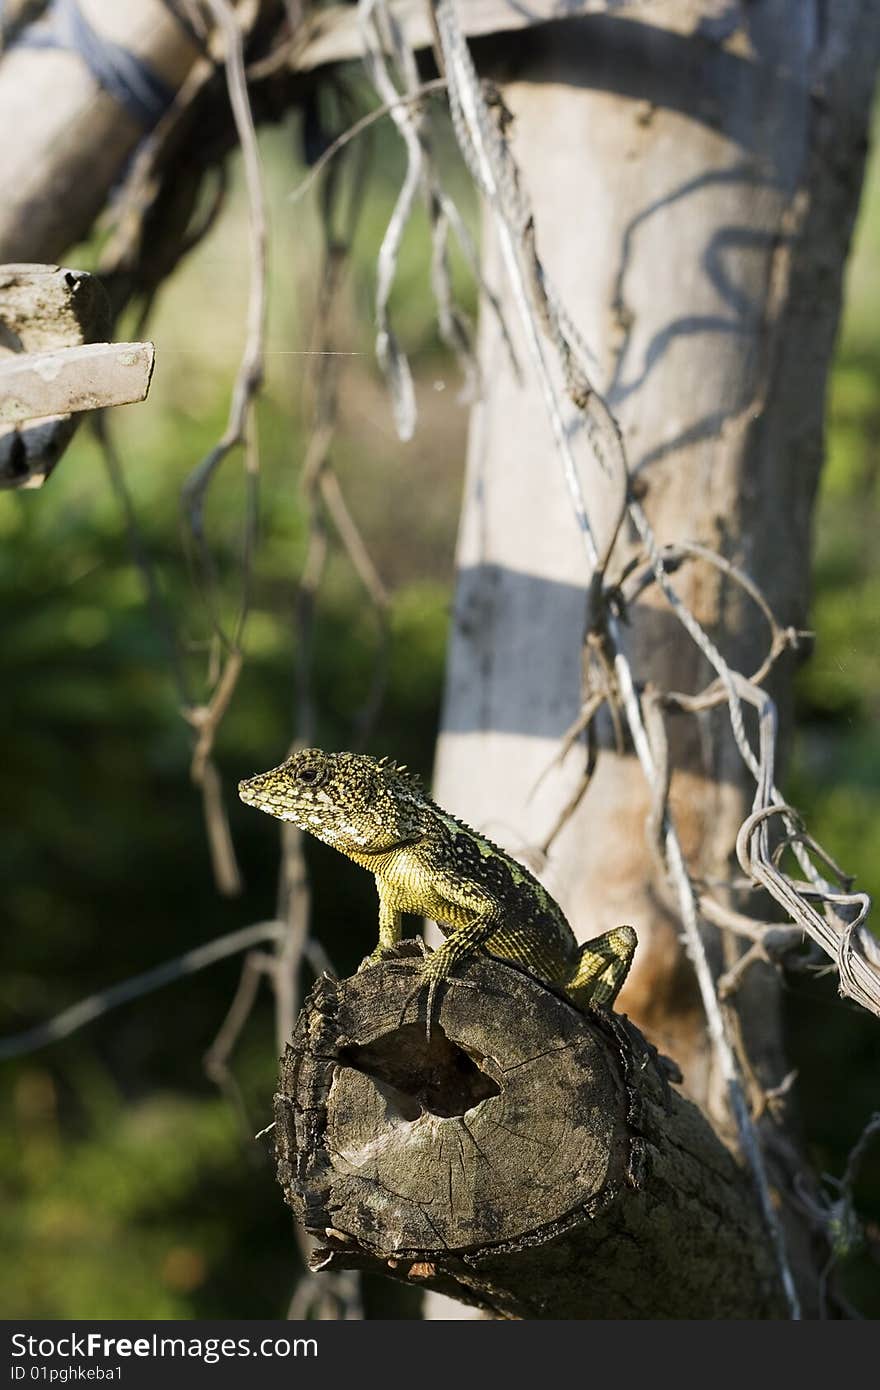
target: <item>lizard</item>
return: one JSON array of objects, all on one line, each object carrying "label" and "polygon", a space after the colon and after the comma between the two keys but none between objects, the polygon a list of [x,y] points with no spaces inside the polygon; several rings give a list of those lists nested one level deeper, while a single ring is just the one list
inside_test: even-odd
[{"label": "lizard", "polygon": [[380,961],[401,940],[404,911],[435,919],[446,937],[442,945],[424,959],[423,980],[428,988],[428,1030],[436,990],[469,955],[479,950],[516,963],[547,984],[562,990],[575,1006],[612,1006],[628,972],[638,940],[632,926],[621,925],[580,945],[561,908],[530,871],[484,835],[441,808],[426,794],[418,777],[394,761],[365,754],[307,748],[293,754],[277,767],[239,782],[240,800],[317,837],[374,874],[379,900],[378,945],[360,968]]}]

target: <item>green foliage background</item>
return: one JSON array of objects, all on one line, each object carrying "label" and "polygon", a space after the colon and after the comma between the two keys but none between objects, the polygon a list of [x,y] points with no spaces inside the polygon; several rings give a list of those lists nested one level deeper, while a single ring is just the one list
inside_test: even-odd
[{"label": "green foliage background", "polygon": [[[314,199],[295,203],[286,196],[302,174],[293,127],[265,139],[273,254],[268,389],[259,415],[264,467],[261,537],[245,670],[216,748],[246,888],[240,899],[222,899],[213,886],[197,794],[188,780],[189,743],[167,657],[127,543],[121,510],[91,435],[84,429],[44,491],[0,494],[0,598],[4,614],[0,799],[7,810],[1,848],[5,900],[0,1029],[14,1033],[90,993],[275,910],[278,840],[272,824],[237,803],[236,779],[279,761],[294,730],[295,584],[305,551],[305,525],[297,478],[309,429],[308,366],[320,247]],[[114,1012],[68,1040],[0,1067],[0,1246],[0,1313],[7,1317],[283,1316],[300,1266],[267,1151],[249,1137],[268,1122],[276,1067],[271,1006],[264,995],[236,1052],[235,1069],[253,1122],[248,1131],[206,1078],[201,1064],[235,989],[240,962],[231,961]],[[399,183],[399,153],[385,140],[376,159],[339,317],[341,416],[333,459],[391,598],[392,644],[387,698],[368,746],[402,757],[429,776],[440,694],[466,425],[456,371],[438,345],[428,287],[428,246],[423,222],[408,235],[394,302],[401,336],[412,352],[421,416],[415,443],[399,445],[372,354],[371,303],[376,248]],[[876,896],[880,894],[880,561],[875,541],[880,475],[880,167],[869,172],[830,402],[829,452],[816,529],[815,655],[799,677],[799,726],[789,791],[817,834]],[[149,402],[112,416],[127,482],[191,671],[205,670],[209,625],[180,544],[179,492],[186,473],[220,435],[240,346],[247,281],[243,206],[236,195],[215,230],[166,287],[149,331],[157,343],[157,370]],[[837,1174],[877,1097],[877,1025],[839,1002],[829,980],[790,986],[791,1051],[800,1069],[809,1139],[818,1167]],[[319,596],[314,665],[319,743],[345,747],[372,671],[377,642],[376,620],[346,559],[336,549]],[[349,971],[371,944],[375,909],[368,877],[312,844],[318,928],[338,970]],[[208,517],[212,545],[234,606],[243,492],[239,460],[231,458],[212,494]],[[870,1253],[849,1261],[848,1283],[868,1313],[880,1310]],[[374,1316],[416,1316],[415,1304],[384,1284],[367,1284],[367,1310]],[[880,1221],[880,1154],[866,1164],[859,1195],[869,1220]],[[67,258],[88,269],[92,246]]]}]

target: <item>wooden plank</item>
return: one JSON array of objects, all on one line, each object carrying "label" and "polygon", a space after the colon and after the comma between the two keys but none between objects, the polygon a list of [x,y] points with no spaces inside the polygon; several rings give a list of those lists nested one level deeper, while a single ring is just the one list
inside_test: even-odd
[{"label": "wooden plank", "polygon": [[7,424],[139,401],[146,398],[154,363],[154,348],[150,342],[89,344],[9,357],[0,362],[0,422]]}]

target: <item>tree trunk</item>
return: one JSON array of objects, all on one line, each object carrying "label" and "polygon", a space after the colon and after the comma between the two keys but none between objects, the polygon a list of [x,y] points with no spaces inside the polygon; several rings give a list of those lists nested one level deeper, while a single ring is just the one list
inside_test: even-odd
[{"label": "tree trunk", "polygon": [[[782,626],[805,627],[811,514],[821,457],[825,382],[839,312],[842,277],[861,181],[871,94],[880,40],[880,12],[868,0],[730,8],[658,1],[643,18],[585,17],[473,45],[481,72],[495,79],[514,118],[508,137],[534,212],[537,251],[565,308],[598,360],[594,375],[622,426],[632,474],[659,542],[698,541],[738,563],[761,587]],[[436,799],[533,864],[583,939],[625,921],[635,925],[641,943],[620,1005],[683,1067],[686,1092],[730,1134],[691,966],[682,950],[678,913],[645,830],[651,807],[644,776],[632,752],[618,753],[607,724],[590,787],[543,857],[540,849],[584,771],[582,743],[542,781],[582,703],[581,660],[589,574],[539,389],[528,371],[518,380],[493,314],[485,313],[479,333],[485,392],[474,408],[458,552],[457,590],[435,782]],[[667,722],[672,772],[670,807],[693,875],[729,882],[735,838],[754,791],[721,711]],[[696,692],[710,679],[709,666],[667,608],[649,593],[629,611],[628,652],[637,678],[660,690]],[[751,673],[767,652],[765,622],[712,570],[699,564],[675,577],[679,592],[734,668]],[[777,1087],[786,1075],[775,973],[760,963],[746,974],[737,996],[738,1023],[757,1088]],[[579,466],[600,550],[612,523],[612,498],[580,435]],[[489,215],[484,238],[487,279],[501,294],[521,365],[528,361]],[[717,971],[742,950],[736,938],[703,928]],[[772,687],[785,719],[791,702],[791,658],[777,666]],[[612,581],[639,546],[624,529],[613,554]],[[777,1111],[791,1141],[791,1112]]]},{"label": "tree trunk", "polygon": [[418,961],[384,963],[339,983],[324,977],[310,994],[283,1062],[275,1109],[279,1180],[294,1211],[320,1243],[312,1268],[363,1268],[455,1296],[499,1318],[765,1318],[785,1315],[776,1273],[763,1239],[748,1180],[695,1106],[672,1092],[668,1066],[623,1019],[601,1010],[584,1016],[525,972],[486,957],[472,959],[446,987],[427,1041]]}]

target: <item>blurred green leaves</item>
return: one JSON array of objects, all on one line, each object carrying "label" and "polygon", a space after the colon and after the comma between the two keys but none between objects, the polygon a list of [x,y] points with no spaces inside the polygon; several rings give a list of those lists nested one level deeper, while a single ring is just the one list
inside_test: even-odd
[{"label": "blurred green leaves", "polygon": [[[167,637],[146,603],[144,577],[133,561],[120,504],[92,434],[84,427],[43,492],[0,493],[0,598],[4,613],[0,710],[8,737],[0,770],[5,967],[0,982],[0,1029],[6,1035],[42,1020],[86,995],[274,911],[278,862],[278,826],[237,802],[235,781],[282,758],[295,731],[296,587],[308,537],[299,477],[309,429],[314,361],[310,353],[321,251],[314,203],[290,205],[286,195],[301,176],[290,127],[265,138],[273,259],[266,393],[258,413],[263,460],[261,526],[241,680],[215,749],[247,892],[237,901],[220,898],[212,881],[198,794],[189,781],[190,738],[170,664]],[[233,960],[117,1011],[44,1053],[0,1066],[0,1239],[8,1256],[0,1272],[0,1306],[6,1316],[85,1317],[283,1316],[300,1266],[296,1244],[266,1148],[252,1136],[270,1120],[276,1061],[270,997],[265,989],[232,1062],[250,1118],[246,1127],[204,1076],[201,1060],[229,1007],[241,962]],[[347,281],[337,305],[341,418],[331,457],[390,598],[387,692],[370,744],[430,773],[440,692],[467,410],[453,401],[458,373],[439,352],[429,291],[429,245],[418,225],[408,235],[397,300],[428,425],[428,443],[406,448],[397,442],[372,353],[371,308],[375,250],[397,188],[393,140],[390,160],[377,165]],[[193,700],[206,695],[210,622],[189,562],[179,500],[183,480],[222,432],[242,338],[246,283],[244,208],[237,194],[212,234],[166,287],[149,330],[157,345],[157,367],[149,402],[111,417],[122,469]],[[318,738],[329,746],[345,747],[372,683],[381,640],[377,617],[330,527],[330,561],[316,601],[312,662]],[[310,849],[317,932],[339,969],[351,969],[374,942],[376,897],[368,877]],[[243,482],[240,456],[229,457],[211,490],[206,518],[225,617],[240,604]]]},{"label": "blurred green leaves", "polygon": [[860,884],[880,900],[880,549],[877,538],[880,515],[880,335],[875,335],[872,357],[858,342],[858,315],[854,327],[847,310],[829,396],[828,449],[816,511],[814,590],[811,624],[816,634],[814,653],[800,672],[797,683],[797,730],[789,796],[803,811],[813,834],[848,868],[857,873]]}]

